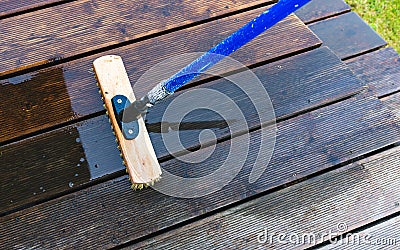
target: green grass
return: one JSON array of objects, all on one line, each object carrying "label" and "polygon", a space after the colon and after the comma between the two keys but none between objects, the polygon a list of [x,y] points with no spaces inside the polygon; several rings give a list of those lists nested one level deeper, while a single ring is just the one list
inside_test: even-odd
[{"label": "green grass", "polygon": [[394,47],[396,51],[400,53],[400,10],[400,0],[345,0],[352,8],[352,10],[359,14],[371,27],[387,41],[390,46]]}]

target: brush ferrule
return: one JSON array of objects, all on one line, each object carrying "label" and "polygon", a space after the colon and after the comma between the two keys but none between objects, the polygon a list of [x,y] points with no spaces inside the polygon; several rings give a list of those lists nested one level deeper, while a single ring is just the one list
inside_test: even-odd
[{"label": "brush ferrule", "polygon": [[149,101],[149,103],[153,105],[170,95],[173,94],[170,92],[165,88],[164,81],[162,81],[153,88],[153,89],[148,92],[147,97]]},{"label": "brush ferrule", "polygon": [[124,122],[130,122],[138,119],[142,116],[147,113],[147,111],[148,107],[152,106],[149,101],[149,99],[145,96],[139,100],[134,101],[134,102],[121,111],[118,115],[120,120]]},{"label": "brush ferrule", "polygon": [[166,89],[163,83],[165,82],[160,82],[162,83],[157,84],[153,89],[148,92],[148,94],[139,100],[134,101],[134,102],[123,110],[118,114],[120,120],[124,122],[130,122],[139,119],[139,118],[147,113],[147,109],[168,96],[173,94],[166,90]]}]

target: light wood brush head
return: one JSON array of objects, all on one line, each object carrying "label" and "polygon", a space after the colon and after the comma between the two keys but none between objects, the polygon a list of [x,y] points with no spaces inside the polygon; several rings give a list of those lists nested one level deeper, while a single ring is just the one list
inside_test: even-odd
[{"label": "light wood brush head", "polygon": [[112,105],[112,98],[118,95],[126,96],[131,103],[136,100],[126,71],[121,56],[108,55],[96,59],[93,63],[94,70],[100,90],[111,125],[115,135],[122,158],[131,182],[133,189],[140,189],[152,185],[160,179],[161,173],[161,169],[159,164],[147,130],[142,116],[137,120],[139,131],[138,135],[133,139],[126,139],[122,132]]}]

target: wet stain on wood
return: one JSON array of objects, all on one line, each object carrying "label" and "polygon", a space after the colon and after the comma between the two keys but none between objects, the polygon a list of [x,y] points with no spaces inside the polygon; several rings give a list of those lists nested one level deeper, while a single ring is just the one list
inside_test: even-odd
[{"label": "wet stain on wood", "polygon": [[106,117],[98,117],[82,123],[56,130],[50,133],[46,133],[20,142],[16,145],[11,145],[0,147],[2,154],[1,159],[2,175],[0,201],[0,210],[3,211],[48,198],[58,193],[76,188],[83,184],[112,172],[124,170],[116,143],[112,138],[112,131]]},{"label": "wet stain on wood", "polygon": [[54,68],[51,69],[15,77],[0,81],[1,96],[0,109],[0,115],[2,118],[0,133],[0,140],[6,139],[13,135],[28,133],[43,128],[46,123],[50,120],[57,121],[61,121],[68,117],[76,117],[71,104],[67,88],[64,82],[63,68]]},{"label": "wet stain on wood", "polygon": [[[62,199],[51,201],[23,211],[3,217],[2,221],[7,231],[0,231],[6,238],[5,246],[11,245],[21,242],[49,247],[55,246],[58,240],[54,235],[59,233],[58,228],[70,228],[71,232],[63,238],[64,246],[74,245],[79,247],[86,243],[76,241],[79,236],[76,232],[82,233],[82,228],[91,228],[95,226],[103,226],[104,230],[91,230],[89,235],[97,240],[92,242],[90,246],[116,246],[111,240],[115,234],[120,244],[127,242],[183,221],[206,212],[252,195],[295,180],[330,167],[340,162],[330,162],[329,155],[334,155],[344,162],[371,151],[388,145],[400,139],[400,126],[393,122],[393,117],[378,99],[361,95],[350,99],[283,122],[278,125],[278,136],[274,155],[264,174],[256,183],[248,184],[248,175],[251,169],[251,163],[257,155],[257,146],[260,139],[258,131],[250,133],[252,147],[245,165],[237,177],[225,188],[209,196],[197,199],[180,199],[167,196],[150,189],[139,192],[131,192],[128,179],[118,179],[103,183],[70,195],[66,195]],[[198,173],[220,163],[228,153],[230,141],[218,143],[214,153],[207,161],[195,164],[183,163],[175,159],[162,163],[162,167],[168,167],[182,173],[189,168],[196,169]],[[298,139],[311,133],[304,124],[315,123],[315,130],[311,132],[318,136],[318,140],[311,144]],[[347,185],[354,185],[368,176],[360,172],[346,176],[355,176],[357,180]],[[109,227],[113,222],[128,218],[120,228]],[[32,230],[40,233],[41,242],[36,241],[37,237],[26,238]],[[129,230],[128,235],[119,234],[119,230]],[[59,226],[56,228],[48,226],[50,222]],[[20,223],[15,223],[15,216],[20,217]],[[202,149],[192,154],[203,154]],[[40,214],[41,220],[37,219]],[[74,209],[68,207],[72,205]]]},{"label": "wet stain on wood", "polygon": [[[249,184],[249,175],[261,144],[261,133],[271,127],[259,128],[261,124],[249,98],[237,87],[223,79],[188,85],[189,90],[204,88],[224,93],[235,101],[245,115],[247,125],[255,130],[248,134],[233,115],[225,120],[215,112],[199,109],[188,114],[181,123],[161,118],[168,104],[187,90],[177,93],[168,101],[153,108],[147,117],[147,126],[158,157],[164,169],[182,177],[201,177],[213,173],[229,154],[234,143],[244,146],[246,135],[250,136],[250,150],[248,155],[234,162],[233,167],[245,160],[243,167],[233,181],[216,193],[196,199],[180,199],[164,195],[151,189],[135,192],[130,189],[109,123],[103,112],[91,68],[93,59],[105,54],[122,54],[133,83],[155,64],[178,53],[205,51],[265,9],[253,6],[266,6],[276,1],[246,1],[200,2],[161,0],[149,4],[142,1],[107,1],[101,0],[69,1],[56,5],[62,0],[36,0],[25,3],[5,0],[0,3],[0,51],[4,60],[0,63],[0,128],[0,165],[2,169],[0,203],[2,246],[10,248],[107,248],[130,242],[195,217],[263,192],[276,191],[226,211],[158,236],[133,247],[147,248],[176,246],[176,238],[182,239],[180,245],[190,249],[190,242],[199,242],[204,246],[216,247],[227,242],[236,248],[258,246],[253,233],[265,225],[279,232],[292,228],[299,232],[308,231],[310,226],[321,231],[327,230],[340,220],[347,222],[350,228],[358,228],[399,210],[397,180],[399,149],[395,148],[332,171],[334,167],[398,142],[400,138],[400,119],[395,115],[399,105],[398,94],[386,96],[399,90],[396,81],[399,58],[396,52],[390,48],[352,59],[346,62],[364,83],[360,82],[334,53],[345,59],[383,46],[385,42],[354,13],[341,14],[350,10],[342,0],[316,0],[297,13],[299,20],[294,14],[234,54],[233,58],[251,67],[269,93],[278,119],[276,148],[270,162],[259,181]],[[167,151],[160,135],[175,132],[180,134],[183,145],[191,150],[186,156],[192,160],[210,156],[204,161],[189,163],[173,157],[175,152]],[[141,96],[161,79],[132,85],[137,96]],[[322,43],[300,20],[306,21],[329,48],[314,49]],[[75,59],[49,68],[45,66],[71,57]],[[233,127],[244,135],[229,139],[233,132],[228,127]],[[21,75],[21,70],[30,70],[38,65],[44,69]],[[105,50],[109,45],[115,49],[92,55],[92,49]],[[221,74],[238,68],[219,68]],[[36,11],[28,11],[47,4],[52,6]],[[332,170],[308,180],[309,175]],[[228,173],[221,173],[220,181],[230,177]],[[372,91],[360,92],[366,83]],[[183,189],[172,182],[171,189]],[[127,44],[148,36],[153,38]],[[374,93],[385,97],[380,100],[374,97]],[[213,145],[213,138],[223,141]],[[25,15],[12,15],[22,10]],[[234,11],[240,14],[228,16]],[[186,29],[176,31],[184,25]],[[229,105],[221,103],[228,110]]]},{"label": "wet stain on wood", "polygon": [[[81,117],[103,110],[102,103],[95,81],[92,69],[92,63],[99,55],[66,63],[59,66],[11,78],[0,80],[0,99],[7,99],[11,103],[25,102],[26,96],[10,95],[9,91],[2,89],[14,89],[20,91],[29,88],[35,88],[28,94],[29,98],[34,98],[42,105],[30,113],[31,117],[26,127],[18,124],[25,124],[26,116],[11,116],[9,120],[0,120],[0,141],[8,140]],[[250,13],[238,14],[243,18],[240,23],[232,22],[235,17],[229,17],[217,22],[213,22],[202,25],[193,30],[183,30],[175,34],[170,34],[104,53],[121,55],[127,68],[131,83],[135,83],[145,72],[155,64],[168,58],[177,53],[186,53],[198,51],[205,51],[209,49],[210,44],[219,42],[221,37],[238,28],[257,14],[261,10],[256,10]],[[232,55],[233,58],[248,66],[270,60],[276,60],[286,55],[318,46],[320,42],[297,17],[291,16],[285,21],[259,37]],[[134,86],[135,96],[142,96],[156,84],[154,81],[142,81],[139,88]],[[4,115],[12,114],[14,109],[18,110],[24,108],[18,105],[8,108],[4,106]],[[48,98],[49,92],[59,93],[52,103],[38,100]],[[274,46],[270,47],[263,46],[266,36]],[[279,42],[283,32],[288,41],[285,45]],[[53,110],[56,108],[60,111],[47,115],[46,110]],[[222,68],[221,73],[236,69],[234,68]],[[8,86],[8,82],[12,82],[21,87]],[[35,78],[31,76],[40,76],[40,82]],[[48,83],[50,87],[46,90]],[[56,76],[53,72],[58,72]],[[248,57],[249,53],[252,57]]]},{"label": "wet stain on wood", "polygon": [[[359,92],[362,88],[358,79],[354,77],[344,64],[327,48],[321,48],[307,53],[254,69],[254,71],[260,79],[272,98],[276,116],[282,118],[294,113],[299,113],[306,110]],[[179,131],[181,142],[185,147],[194,149],[200,146],[199,138],[205,123],[218,121],[225,119],[232,122],[227,126],[209,126],[208,128],[213,132],[217,139],[230,136],[233,130],[237,132],[243,130],[239,122],[235,121],[238,116],[228,117],[221,117],[217,113],[202,109],[192,112],[182,121],[186,128]],[[101,155],[113,159],[117,158],[117,162],[110,162],[107,166],[112,166],[121,162],[118,152],[109,148],[117,148],[106,118],[102,116],[98,118],[88,120],[88,124],[84,126],[81,130],[90,132],[93,137],[97,134],[106,138],[103,146],[98,146],[96,139],[84,140],[87,145],[86,149],[97,157]],[[260,126],[260,119],[255,110],[253,102],[264,102],[265,100],[252,100],[237,87],[227,80],[217,80],[203,85],[200,88],[206,88],[226,94],[239,106],[245,117],[247,125],[251,128]],[[163,140],[162,135],[153,129],[161,122],[176,122],[161,119],[169,103],[182,93],[176,93],[170,100],[154,106],[146,118],[147,127],[150,132],[150,136],[158,158],[163,159],[178,151],[168,152]],[[182,175],[189,176],[203,175],[204,170],[189,167]],[[64,135],[60,129],[45,135],[55,137],[54,141],[62,143]],[[120,169],[106,168],[102,167],[99,177],[114,173]],[[316,141],[317,136],[313,134],[307,134],[303,139],[312,144]],[[302,125],[311,133],[315,130],[316,124],[308,122]],[[202,144],[212,143],[214,136],[203,136]],[[167,167],[168,171],[176,173],[182,170],[183,166]],[[16,155],[18,146],[11,144],[8,150]],[[231,109],[232,103],[220,103],[223,109]],[[30,163],[28,159],[21,158],[21,163],[15,164],[19,166]],[[29,147],[42,147],[40,143],[36,144],[32,142]],[[291,144],[291,138],[281,138],[286,143]],[[29,139],[16,143],[16,145],[24,145]],[[214,169],[211,163],[206,173]],[[296,151],[295,145],[287,147]],[[61,171],[68,166],[60,165]],[[263,112],[271,112],[271,110],[263,110]],[[282,93],[283,85],[286,91]],[[296,72],[299,67],[302,71]],[[312,97],[312,102],[307,101]]]}]

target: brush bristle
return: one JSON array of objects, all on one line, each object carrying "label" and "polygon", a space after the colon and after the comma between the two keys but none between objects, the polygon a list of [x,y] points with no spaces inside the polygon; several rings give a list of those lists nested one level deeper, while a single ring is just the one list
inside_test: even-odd
[{"label": "brush bristle", "polygon": [[153,186],[155,182],[158,182],[161,178],[160,176],[159,178],[155,179],[148,183],[132,183],[131,188],[134,190],[143,190],[141,189],[146,188],[150,186]]}]

